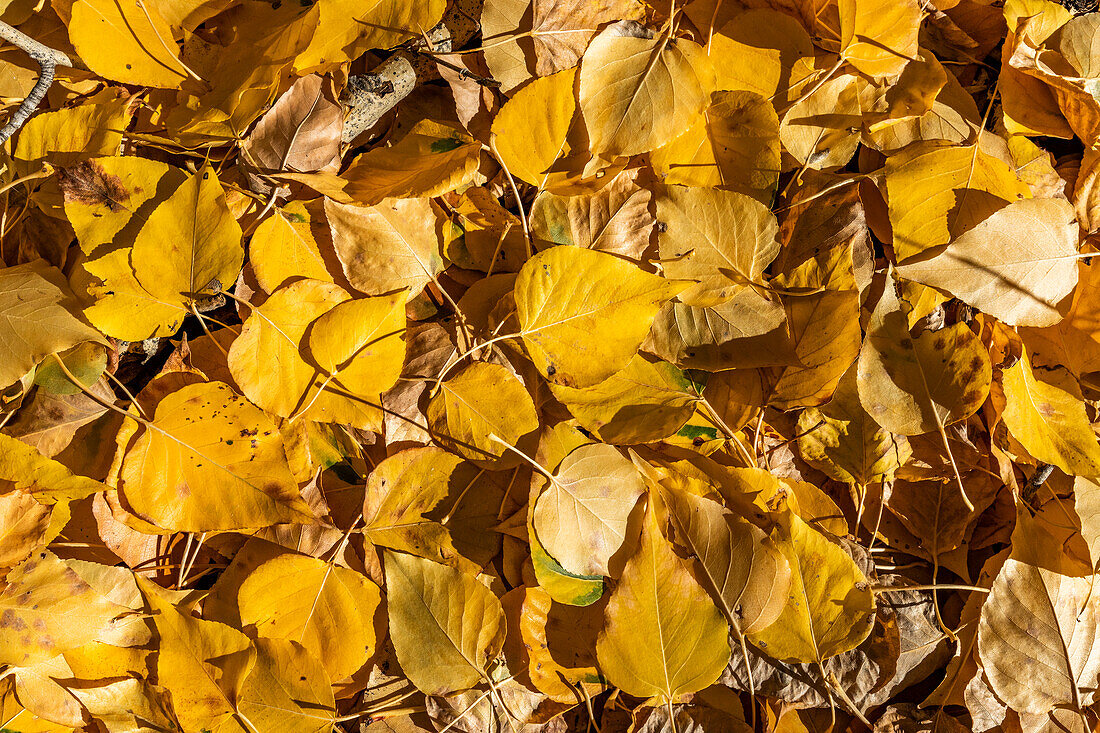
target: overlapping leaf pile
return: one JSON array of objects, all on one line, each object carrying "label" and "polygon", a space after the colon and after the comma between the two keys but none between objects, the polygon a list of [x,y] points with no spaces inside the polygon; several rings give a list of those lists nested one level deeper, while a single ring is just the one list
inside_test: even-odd
[{"label": "overlapping leaf pile", "polygon": [[[1100,441],[1100,265],[1091,264],[1100,218],[1100,17],[1041,0],[696,0],[648,5],[632,0],[320,1],[16,0],[1,18],[74,59],[3,153],[0,307],[0,727],[7,731],[514,731],[1097,730],[1100,681]],[[5,50],[1,83],[13,110],[35,82],[37,69],[20,50]],[[438,29],[464,25],[465,51],[434,47]],[[364,108],[387,99],[397,108],[363,131]],[[350,76],[404,63],[406,77]]]}]

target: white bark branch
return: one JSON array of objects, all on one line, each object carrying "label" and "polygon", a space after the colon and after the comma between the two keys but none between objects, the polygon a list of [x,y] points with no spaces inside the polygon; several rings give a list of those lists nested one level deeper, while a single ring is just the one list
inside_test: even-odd
[{"label": "white bark branch", "polygon": [[74,64],[66,54],[40,43],[8,24],[0,20],[0,39],[9,42],[27,53],[40,66],[40,73],[35,85],[8,122],[0,131],[0,146],[9,139],[28,119],[44,98],[54,79],[56,66],[74,67]]}]

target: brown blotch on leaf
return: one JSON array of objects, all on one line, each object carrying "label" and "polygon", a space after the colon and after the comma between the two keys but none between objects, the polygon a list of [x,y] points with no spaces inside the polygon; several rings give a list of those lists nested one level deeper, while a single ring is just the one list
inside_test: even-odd
[{"label": "brown blotch on leaf", "polygon": [[83,161],[75,166],[58,169],[58,183],[67,202],[74,202],[88,205],[105,207],[112,212],[122,211],[126,208],[124,204],[129,198],[129,193],[118,176],[109,174],[93,161]]}]

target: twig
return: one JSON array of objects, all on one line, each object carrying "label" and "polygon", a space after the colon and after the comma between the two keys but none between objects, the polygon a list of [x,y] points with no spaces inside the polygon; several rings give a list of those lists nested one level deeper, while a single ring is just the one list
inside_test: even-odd
[{"label": "twig", "polygon": [[74,67],[74,63],[66,54],[36,41],[7,23],[0,21],[0,38],[25,51],[40,66],[40,73],[35,85],[8,122],[0,131],[0,145],[8,140],[27,120],[43,100],[54,79],[57,66]]}]

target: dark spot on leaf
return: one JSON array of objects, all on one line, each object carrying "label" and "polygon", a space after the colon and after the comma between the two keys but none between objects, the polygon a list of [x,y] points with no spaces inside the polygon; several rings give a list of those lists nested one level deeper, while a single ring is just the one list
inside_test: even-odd
[{"label": "dark spot on leaf", "polygon": [[129,193],[118,176],[109,174],[98,164],[92,161],[83,161],[75,166],[58,169],[58,184],[62,191],[66,201],[95,206],[102,206],[114,213],[125,209],[125,202],[129,200]]}]

